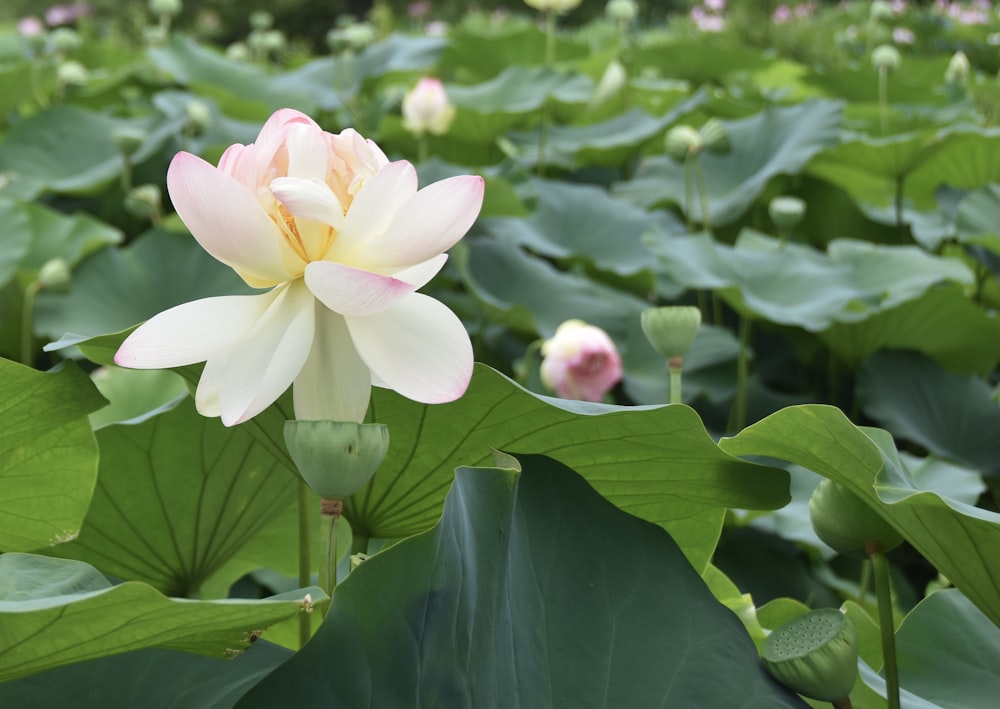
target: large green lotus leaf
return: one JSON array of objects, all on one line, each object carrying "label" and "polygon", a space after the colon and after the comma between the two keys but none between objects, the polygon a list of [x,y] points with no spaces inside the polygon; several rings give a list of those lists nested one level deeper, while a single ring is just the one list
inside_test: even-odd
[{"label": "large green lotus leaf", "polygon": [[157,313],[184,302],[216,295],[253,293],[233,271],[213,258],[189,236],[152,229],[122,249],[105,249],[86,260],[76,269],[71,289],[66,293],[41,293],[36,301],[35,332],[57,337],[70,333],[80,339],[117,331],[147,319]]},{"label": "large green lotus leaf", "polygon": [[631,50],[631,64],[638,74],[643,68],[656,69],[662,75],[677,79],[684,79],[697,83],[716,83],[728,75],[740,72],[758,72],[776,62],[776,58],[767,56],[760,51],[743,47],[725,46],[716,41],[685,40],[666,43],[654,43]]},{"label": "large green lotus leaf", "polygon": [[[420,36],[413,36],[395,32],[384,39],[365,48],[356,58],[353,64],[353,70],[360,81],[381,77],[391,73],[424,71],[433,66],[438,62],[449,41],[442,37]],[[287,81],[295,74],[291,73],[282,80]]]},{"label": "large green lotus leaf", "polygon": [[34,102],[36,96],[44,96],[51,93],[56,83],[56,67],[51,63],[28,59],[18,56],[16,61],[9,61],[9,57],[4,57],[3,65],[0,69],[0,115],[7,116],[17,115],[25,102]]},{"label": "large green lotus leaf", "polygon": [[[152,103],[161,113],[185,127],[183,147],[186,151],[206,156],[212,149],[218,150],[235,143],[248,144],[254,142],[261,128],[262,123],[258,121],[246,121],[230,118],[224,114],[216,101],[210,98],[179,90],[171,89],[158,92],[152,98]],[[199,126],[194,131],[189,112],[192,105],[207,110],[209,118],[206,126]]]},{"label": "large green lotus leaf", "polygon": [[[937,90],[942,86],[944,74],[948,64],[948,58],[941,55],[927,58],[908,53],[903,60],[899,71],[891,74],[888,80],[888,96],[891,103],[936,104],[946,104],[949,100],[947,93]],[[823,90],[829,95],[841,98],[852,103],[868,103],[877,104],[879,100],[877,73],[869,62],[862,67],[825,68],[821,70],[811,70],[801,78],[806,83]]]},{"label": "large green lotus leaf", "polygon": [[673,280],[690,288],[721,290],[737,306],[773,322],[801,327],[810,331],[824,331],[836,322],[858,322],[917,298],[935,284],[944,281],[972,283],[972,272],[960,261],[932,256],[917,247],[884,246],[844,239],[830,242],[826,255],[802,244],[782,244],[779,240],[745,229],[732,247],[717,242],[708,235],[679,236],[648,243],[659,254],[667,274]]},{"label": "large green lotus leaf", "polygon": [[828,347],[852,368],[858,368],[869,355],[884,349],[910,349],[925,353],[953,372],[966,374],[990,372],[1000,358],[1000,318],[994,313],[988,313],[968,298],[962,287],[955,285],[941,286],[931,289],[919,298],[889,310],[876,313],[864,321],[855,323],[835,323],[819,335]]},{"label": "large green lotus leaf", "polygon": [[694,410],[684,406],[636,408],[551,399],[534,395],[490,368],[478,364],[468,392],[459,401],[429,407],[406,399],[388,390],[375,390],[368,419],[388,425],[391,438],[389,453],[370,483],[346,502],[345,514],[356,534],[388,538],[406,537],[432,525],[438,514],[457,463],[479,464],[487,460],[491,449],[503,448],[548,455],[578,470],[601,494],[627,512],[667,528],[699,569],[705,565],[715,544],[719,512],[728,507],[777,509],[788,502],[788,478],[786,472],[737,461],[717,449]]},{"label": "large green lotus leaf", "polygon": [[149,56],[156,67],[180,84],[216,97],[228,108],[235,104],[226,98],[234,97],[241,109],[239,117],[245,119],[266,118],[269,113],[285,106],[312,113],[317,106],[310,86],[286,85],[282,76],[270,74],[261,66],[231,59],[189,37],[174,34],[168,46],[149,48]]},{"label": "large green lotus leaf", "polygon": [[990,709],[995,706],[1000,692],[1000,630],[958,590],[950,589],[934,593],[923,600],[907,615],[896,634],[897,662],[901,685],[911,692],[945,709]]},{"label": "large green lotus leaf", "polygon": [[89,418],[93,429],[97,430],[113,423],[130,422],[150,415],[163,407],[173,407],[178,398],[189,392],[183,379],[170,370],[144,370],[105,366],[92,371],[91,378],[97,389],[111,404],[91,414]]},{"label": "large green lotus leaf", "polygon": [[440,523],[426,533],[403,541],[367,560],[338,587],[334,603],[321,628],[307,646],[248,693],[237,706],[376,707],[389,709],[418,706],[503,708],[510,707],[642,707],[646,706],[801,707],[803,702],[768,678],[740,621],[716,600],[665,532],[610,505],[573,471],[546,457],[524,455],[519,474],[511,457],[499,456],[505,469],[459,468]]},{"label": "large green lotus leaf", "polygon": [[17,272],[32,243],[32,232],[28,214],[21,204],[7,199],[0,199],[0,219],[5,227],[3,247],[0,251],[0,286],[6,285]]},{"label": "large green lotus leaf", "polygon": [[72,363],[66,363],[59,372],[44,373],[0,358],[0,549],[7,551],[26,551],[67,541],[76,537],[89,505],[97,476],[98,450],[86,415],[106,404],[85,374]]},{"label": "large green lotus leaf", "polygon": [[66,666],[0,684],[0,705],[12,707],[41,707],[72,706],[78,709],[133,709],[138,706],[160,709],[229,709],[249,689],[291,656],[292,651],[259,639],[248,652],[227,660],[155,648],[144,649]]},{"label": "large green lotus leaf", "polygon": [[49,260],[60,257],[73,267],[86,257],[107,246],[118,244],[124,239],[120,230],[83,212],[67,215],[37,203],[9,204],[0,203],[0,218],[9,230],[6,238],[15,237],[22,228],[30,240],[30,248],[22,264],[23,269],[39,270]]},{"label": "large green lotus leaf", "polygon": [[133,424],[105,426],[96,433],[101,455],[97,487],[78,539],[55,550],[58,555],[83,560],[118,578],[146,582],[169,596],[195,596],[202,584],[259,531],[295,500],[298,482],[292,471],[282,464],[243,427],[225,428],[218,419],[199,416],[190,397],[183,396],[173,408]]},{"label": "large green lotus leaf", "polygon": [[527,68],[514,64],[489,81],[471,85],[448,84],[447,89],[449,98],[457,107],[470,109],[479,113],[522,114],[538,111],[549,100],[567,104],[586,104],[593,93],[593,82],[588,77],[578,74],[569,74],[547,67]]},{"label": "large green lotus leaf", "polygon": [[280,599],[201,601],[168,598],[144,583],[128,582],[114,586],[92,566],[79,561],[8,552],[0,557],[0,618],[5,632],[0,636],[0,682],[73,663],[151,647],[193,652],[220,658],[231,657],[246,650],[260,632],[275,623],[303,612],[303,598],[307,592],[317,601],[326,597],[319,588],[302,589]]},{"label": "large green lotus leaf", "polygon": [[743,430],[737,436],[720,441],[720,447],[734,456],[769,456],[798,464],[844,485],[862,498],[909,541],[925,558],[960,589],[995,623],[1000,625],[1000,515],[952,499],[937,492],[921,489],[906,471],[889,434],[878,429],[861,429],[853,425],[838,408],[819,405],[805,405],[783,409]]},{"label": "large green lotus leaf", "polygon": [[[674,123],[682,116],[690,113],[705,102],[707,93],[700,92],[674,105],[668,112],[655,117],[641,109],[636,108],[603,121],[581,125],[554,125],[546,128],[544,160],[546,164],[566,168],[598,165],[610,167],[623,166],[628,159],[637,155],[643,147],[661,136],[666,128]],[[538,163],[541,127],[527,132],[512,132],[509,137],[519,150],[519,158],[530,164]]]},{"label": "large green lotus leaf", "polygon": [[118,128],[134,128],[145,132],[145,141],[132,156],[133,163],[140,163],[160,149],[180,129],[177,124],[155,116],[142,119],[122,119],[72,106],[55,106],[16,123],[5,136],[0,148],[0,170],[16,173],[20,179],[35,183],[48,190],[70,193],[94,193],[121,174],[123,163],[120,152],[114,142],[113,135]]},{"label": "large green lotus leaf", "polygon": [[[441,58],[441,64],[456,72],[463,81],[475,82],[495,77],[512,66],[535,67],[546,63],[546,36],[535,23],[507,19],[503,25],[479,28],[464,26],[449,32],[447,46]],[[556,37],[556,58],[560,61],[583,59],[590,54],[590,49],[585,43],[572,41],[564,35]]]},{"label": "large green lotus leaf", "polygon": [[896,436],[918,444],[932,452],[977,470],[986,475],[995,475],[1000,469],[1000,407],[993,398],[990,384],[978,377],[952,374],[928,357],[912,352],[878,352],[866,361],[859,375],[858,391],[865,413]]},{"label": "large green lotus leaf", "polygon": [[[821,150],[838,141],[842,104],[835,101],[818,100],[787,107],[768,107],[761,114],[725,123],[733,147],[728,153],[716,154],[706,151],[700,156],[708,199],[711,222],[715,225],[728,224],[743,215],[764,191],[771,179],[779,175],[795,175]],[[685,169],[683,164],[664,155],[650,158],[639,167],[634,178],[616,185],[615,192],[626,199],[646,208],[664,204],[676,204],[696,221],[702,221],[700,201],[696,198],[691,205],[685,205]]]}]

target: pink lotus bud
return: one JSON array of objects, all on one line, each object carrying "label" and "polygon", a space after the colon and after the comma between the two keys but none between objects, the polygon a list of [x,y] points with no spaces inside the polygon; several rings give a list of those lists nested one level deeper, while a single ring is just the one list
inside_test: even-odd
[{"label": "pink lotus bud", "polygon": [[446,133],[455,117],[455,108],[450,103],[442,82],[435,78],[425,77],[420,79],[416,86],[404,97],[402,107],[404,128],[419,136],[428,133],[439,135]]},{"label": "pink lotus bud", "polygon": [[558,327],[554,336],[542,345],[543,361],[541,367],[541,377],[544,384],[563,398],[600,402],[610,389],[622,379],[622,362],[615,345],[606,332],[599,328],[576,319],[565,322]]}]

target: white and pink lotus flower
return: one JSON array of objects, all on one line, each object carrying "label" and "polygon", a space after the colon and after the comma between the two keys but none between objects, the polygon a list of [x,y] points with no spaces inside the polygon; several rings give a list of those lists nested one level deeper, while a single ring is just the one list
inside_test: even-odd
[{"label": "white and pink lotus flower", "polygon": [[129,368],[166,368],[206,362],[196,393],[196,407],[205,416],[218,416],[229,427],[259,414],[292,385],[295,415],[297,419],[362,421],[367,409],[373,383],[425,404],[447,402],[462,396],[470,381],[473,363],[472,345],[463,324],[442,302],[416,292],[438,273],[448,259],[445,251],[462,238],[479,214],[485,186],[480,176],[451,177],[418,190],[415,168],[407,161],[390,162],[378,146],[350,129],[331,135],[298,110],[280,109],[266,122],[254,144],[230,146],[216,167],[186,151],[176,154],[167,173],[168,190],[178,214],[201,246],[218,260],[234,269],[249,286],[266,290],[258,295],[212,297],[180,305],[150,318],[123,342],[114,361]]}]

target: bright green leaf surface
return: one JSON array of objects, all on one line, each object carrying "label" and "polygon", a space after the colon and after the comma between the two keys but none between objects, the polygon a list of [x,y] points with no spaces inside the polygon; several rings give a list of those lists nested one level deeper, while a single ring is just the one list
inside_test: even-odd
[{"label": "bright green leaf surface", "polygon": [[90,501],[97,473],[97,447],[86,415],[105,404],[85,373],[69,362],[57,373],[43,373],[6,360],[0,360],[0,549],[7,551],[26,551],[67,541],[77,535]]},{"label": "bright green leaf surface", "polygon": [[167,598],[145,584],[128,582],[113,587],[95,568],[77,561],[14,553],[0,555],[0,621],[4,630],[0,637],[0,682],[68,664],[153,646],[226,658],[245,651],[251,643],[251,632],[265,630],[269,625],[301,613],[301,599],[308,591],[316,601],[324,597],[318,588],[302,589],[293,599],[200,601]]},{"label": "bright green leaf surface", "polygon": [[843,484],[863,498],[922,554],[973,601],[995,623],[1000,624],[1000,515],[977,508],[919,488],[899,461],[890,436],[879,429],[869,429],[869,434],[854,425],[836,408],[816,404],[786,408],[747,428],[734,437],[720,441],[720,447],[734,456],[763,455],[793,462]]},{"label": "bright green leaf surface", "polygon": [[[803,703],[768,678],[740,621],[717,603],[666,533],[609,505],[574,472],[542,456],[523,456],[523,471],[460,468],[440,523],[425,534],[404,541],[368,560],[338,587],[335,602],[319,632],[309,644],[244,697],[239,706],[355,707],[471,706],[480,707],[618,707],[633,706],[798,707]],[[517,463],[505,455],[504,466]]]}]

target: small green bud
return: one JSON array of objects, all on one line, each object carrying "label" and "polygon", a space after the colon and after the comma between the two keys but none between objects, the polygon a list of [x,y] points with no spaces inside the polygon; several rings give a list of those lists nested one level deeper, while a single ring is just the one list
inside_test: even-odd
[{"label": "small green bud", "polygon": [[595,89],[594,94],[591,100],[591,105],[596,106],[600,105],[619,93],[624,87],[627,81],[627,73],[623,64],[616,59],[612,59],[609,63],[602,75]]},{"label": "small green bud", "polygon": [[870,6],[869,15],[870,20],[877,22],[881,22],[891,20],[894,14],[892,7],[886,0],[873,0]]},{"label": "small green bud", "polygon": [[698,333],[701,322],[701,314],[699,308],[692,306],[667,306],[647,309],[641,313],[641,327],[647,339],[660,354],[667,359],[684,356],[692,345]]},{"label": "small green bud", "polygon": [[638,9],[634,0],[609,0],[605,8],[606,15],[610,20],[620,23],[630,23],[637,17]]},{"label": "small green bud", "polygon": [[686,159],[688,155],[700,152],[703,146],[701,136],[697,130],[687,125],[681,124],[670,129],[665,138],[665,148],[668,155],[675,160],[682,161]]},{"label": "small green bud", "polygon": [[858,645],[854,626],[845,614],[835,609],[818,609],[793,619],[768,635],[761,647],[761,658],[767,671],[786,686],[807,697],[820,701],[836,702],[848,697],[856,681],[858,672]]},{"label": "small green bud", "polygon": [[72,280],[72,272],[68,263],[63,258],[55,258],[46,262],[39,271],[38,281],[42,288],[48,290],[58,292],[64,292],[68,290]]},{"label": "small green bud", "polygon": [[323,420],[293,420],[285,422],[284,433],[286,445],[300,476],[312,490],[325,499],[342,500],[356,493],[369,482],[387,453],[390,433],[385,425]]},{"label": "small green bud", "polygon": [[89,72],[84,65],[77,61],[73,60],[69,60],[59,64],[56,74],[58,82],[64,86],[83,86],[89,81]]},{"label": "small green bud", "polygon": [[250,53],[247,45],[241,42],[236,42],[226,47],[226,56],[230,59],[243,62],[248,61],[250,57]]},{"label": "small green bud", "polygon": [[139,128],[131,126],[123,126],[114,129],[112,133],[112,139],[119,151],[125,155],[130,155],[137,151],[143,144],[146,138],[146,132]]},{"label": "small green bud", "polygon": [[181,12],[183,7],[181,0],[149,0],[149,8],[151,13],[155,16],[177,17]]},{"label": "small green bud", "polygon": [[186,105],[186,111],[191,125],[200,132],[205,130],[212,125],[212,112],[208,105],[201,101],[197,100],[190,100]]},{"label": "small green bud", "polygon": [[366,22],[362,22],[349,25],[342,30],[342,34],[343,38],[350,47],[356,50],[362,49],[376,40],[376,32],[374,27],[370,24]]},{"label": "small green bud", "polygon": [[945,73],[945,80],[948,85],[963,87],[967,84],[971,66],[970,61],[965,53],[961,51],[957,51],[951,58]]},{"label": "small green bud", "polygon": [[273,26],[274,20],[273,15],[267,11],[259,10],[259,11],[252,12],[249,19],[250,25],[254,30],[261,31],[267,30]]},{"label": "small green bud", "polygon": [[889,551],[901,544],[904,538],[862,499],[845,487],[829,479],[823,479],[813,493],[808,503],[809,514],[814,530],[822,541],[840,554],[855,556],[867,556],[869,544],[878,543],[884,551]]},{"label": "small green bud", "polygon": [[160,188],[153,184],[144,184],[129,191],[125,198],[124,204],[126,211],[136,217],[146,219],[151,217],[159,211],[162,197]]},{"label": "small green bud", "polygon": [[702,145],[711,152],[716,153],[725,153],[731,148],[727,129],[724,124],[716,118],[710,118],[702,127],[699,133]]},{"label": "small green bud", "polygon": [[800,198],[792,196],[779,196],[772,199],[768,206],[769,215],[775,226],[782,230],[789,229],[799,224],[805,215],[806,207],[805,202]]},{"label": "small green bud", "polygon": [[873,65],[876,70],[889,72],[894,71],[899,68],[901,61],[901,56],[899,51],[892,45],[885,44],[877,47],[873,50],[871,56]]},{"label": "small green bud", "polygon": [[61,54],[67,54],[76,51],[82,44],[82,40],[80,36],[74,29],[67,27],[58,27],[51,32],[48,37],[51,47],[57,52]]},{"label": "small green bud", "polygon": [[263,50],[269,52],[277,52],[283,49],[286,45],[285,35],[279,30],[268,30],[261,33],[260,45]]}]

